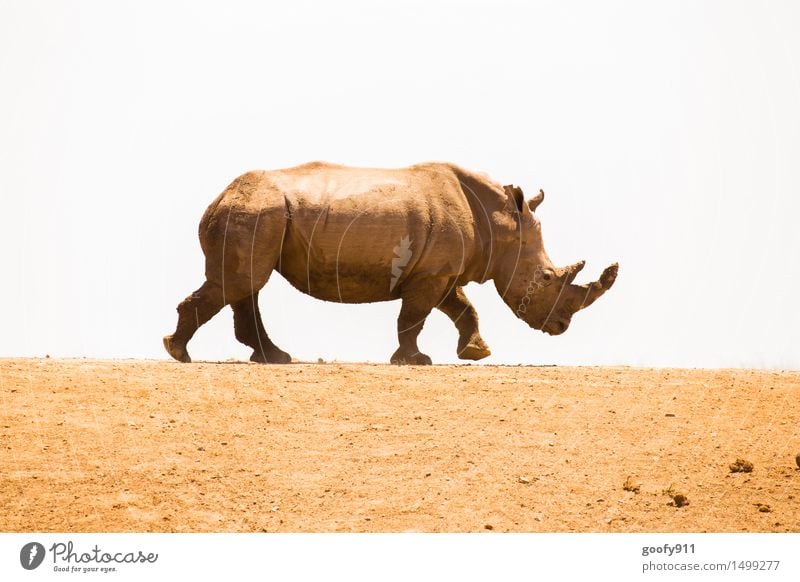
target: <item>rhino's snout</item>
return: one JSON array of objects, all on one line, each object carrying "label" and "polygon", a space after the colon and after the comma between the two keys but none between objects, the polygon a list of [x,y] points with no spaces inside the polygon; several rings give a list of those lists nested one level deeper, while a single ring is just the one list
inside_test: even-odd
[{"label": "rhino's snout", "polygon": [[556,319],[547,321],[541,328],[541,330],[549,335],[559,335],[565,332],[569,325],[569,320],[560,319]]}]

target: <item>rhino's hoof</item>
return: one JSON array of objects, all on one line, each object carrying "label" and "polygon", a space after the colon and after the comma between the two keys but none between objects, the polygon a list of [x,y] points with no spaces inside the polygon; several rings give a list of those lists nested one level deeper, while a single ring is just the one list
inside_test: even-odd
[{"label": "rhino's hoof", "polygon": [[183,363],[191,363],[191,359],[184,346],[178,346],[173,343],[173,335],[168,335],[163,337],[163,344],[167,352],[176,360]]},{"label": "rhino's hoof", "polygon": [[291,363],[292,357],[287,353],[277,348],[271,348],[273,349],[268,349],[264,352],[258,351],[259,350],[254,351],[250,358],[250,362],[277,364],[286,364]]},{"label": "rhino's hoof", "polygon": [[399,349],[393,355],[390,360],[391,364],[400,365],[431,365],[432,361],[430,357],[420,352],[413,354],[402,353]]},{"label": "rhino's hoof", "polygon": [[459,351],[458,356],[460,359],[469,360],[479,360],[489,356],[491,352],[487,346],[481,342],[482,343],[469,343],[464,348]]}]

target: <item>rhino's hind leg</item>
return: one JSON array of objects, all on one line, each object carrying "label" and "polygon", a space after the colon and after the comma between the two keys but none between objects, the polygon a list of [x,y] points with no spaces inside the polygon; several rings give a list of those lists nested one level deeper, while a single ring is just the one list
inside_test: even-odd
[{"label": "rhino's hind leg", "polygon": [[437,307],[453,321],[459,332],[457,354],[460,359],[473,360],[480,360],[492,354],[479,332],[477,312],[464,293],[462,287],[454,287]]},{"label": "rhino's hind leg", "polygon": [[254,350],[250,358],[252,362],[281,364],[290,363],[292,359],[290,355],[279,348],[271,341],[264,328],[258,304],[258,291],[250,296],[231,304],[233,310],[235,334],[237,340],[250,347]]},{"label": "rhino's hind leg", "polygon": [[179,304],[177,310],[179,315],[177,327],[174,333],[163,338],[163,344],[169,354],[175,359],[181,362],[190,363],[191,359],[186,349],[186,345],[198,328],[209,320],[222,309],[225,303],[222,287],[207,280],[202,286]]}]

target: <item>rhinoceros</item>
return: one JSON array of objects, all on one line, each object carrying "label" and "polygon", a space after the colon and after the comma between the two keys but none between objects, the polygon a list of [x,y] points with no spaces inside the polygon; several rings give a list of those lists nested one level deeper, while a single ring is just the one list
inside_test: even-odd
[{"label": "rhinoceros", "polygon": [[462,289],[467,283],[493,281],[503,301],[527,324],[552,336],[565,332],[576,312],[590,305],[614,284],[618,270],[616,262],[605,269],[597,282],[581,285],[573,284],[585,261],[559,268],[552,263],[543,245],[540,221],[535,212],[545,197],[542,190],[526,202],[520,187],[499,185],[484,175],[447,163],[425,163],[397,169],[356,168],[317,162],[286,169],[248,172],[235,179],[208,207],[199,224],[200,245],[205,256],[205,283],[179,304],[177,329],[162,340],[169,355],[182,362],[191,362],[186,346],[197,329],[228,304],[232,306],[236,339],[253,349],[251,361],[265,363],[289,363],[292,357],[276,346],[265,331],[259,310],[258,293],[275,270],[300,291],[323,300],[346,303],[402,300],[397,326],[399,346],[389,360],[395,364],[431,364],[430,357],[420,352],[416,340],[431,310],[439,309],[453,321],[459,333],[457,354],[460,359],[479,360],[491,354],[479,331],[477,313]]}]

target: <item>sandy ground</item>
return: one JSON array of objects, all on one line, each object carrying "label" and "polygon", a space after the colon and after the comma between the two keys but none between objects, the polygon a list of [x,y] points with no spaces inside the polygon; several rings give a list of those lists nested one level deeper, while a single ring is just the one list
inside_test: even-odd
[{"label": "sandy ground", "polygon": [[[525,532],[800,531],[800,473],[794,459],[800,451],[800,373],[729,370],[457,366],[403,367],[357,364],[296,364],[278,367],[244,363],[199,363],[187,365],[163,361],[0,360],[0,531],[235,531],[240,532],[283,531],[520,531]],[[737,457],[753,463],[752,473],[730,471]],[[689,504],[676,508],[674,494],[685,495]]]}]

